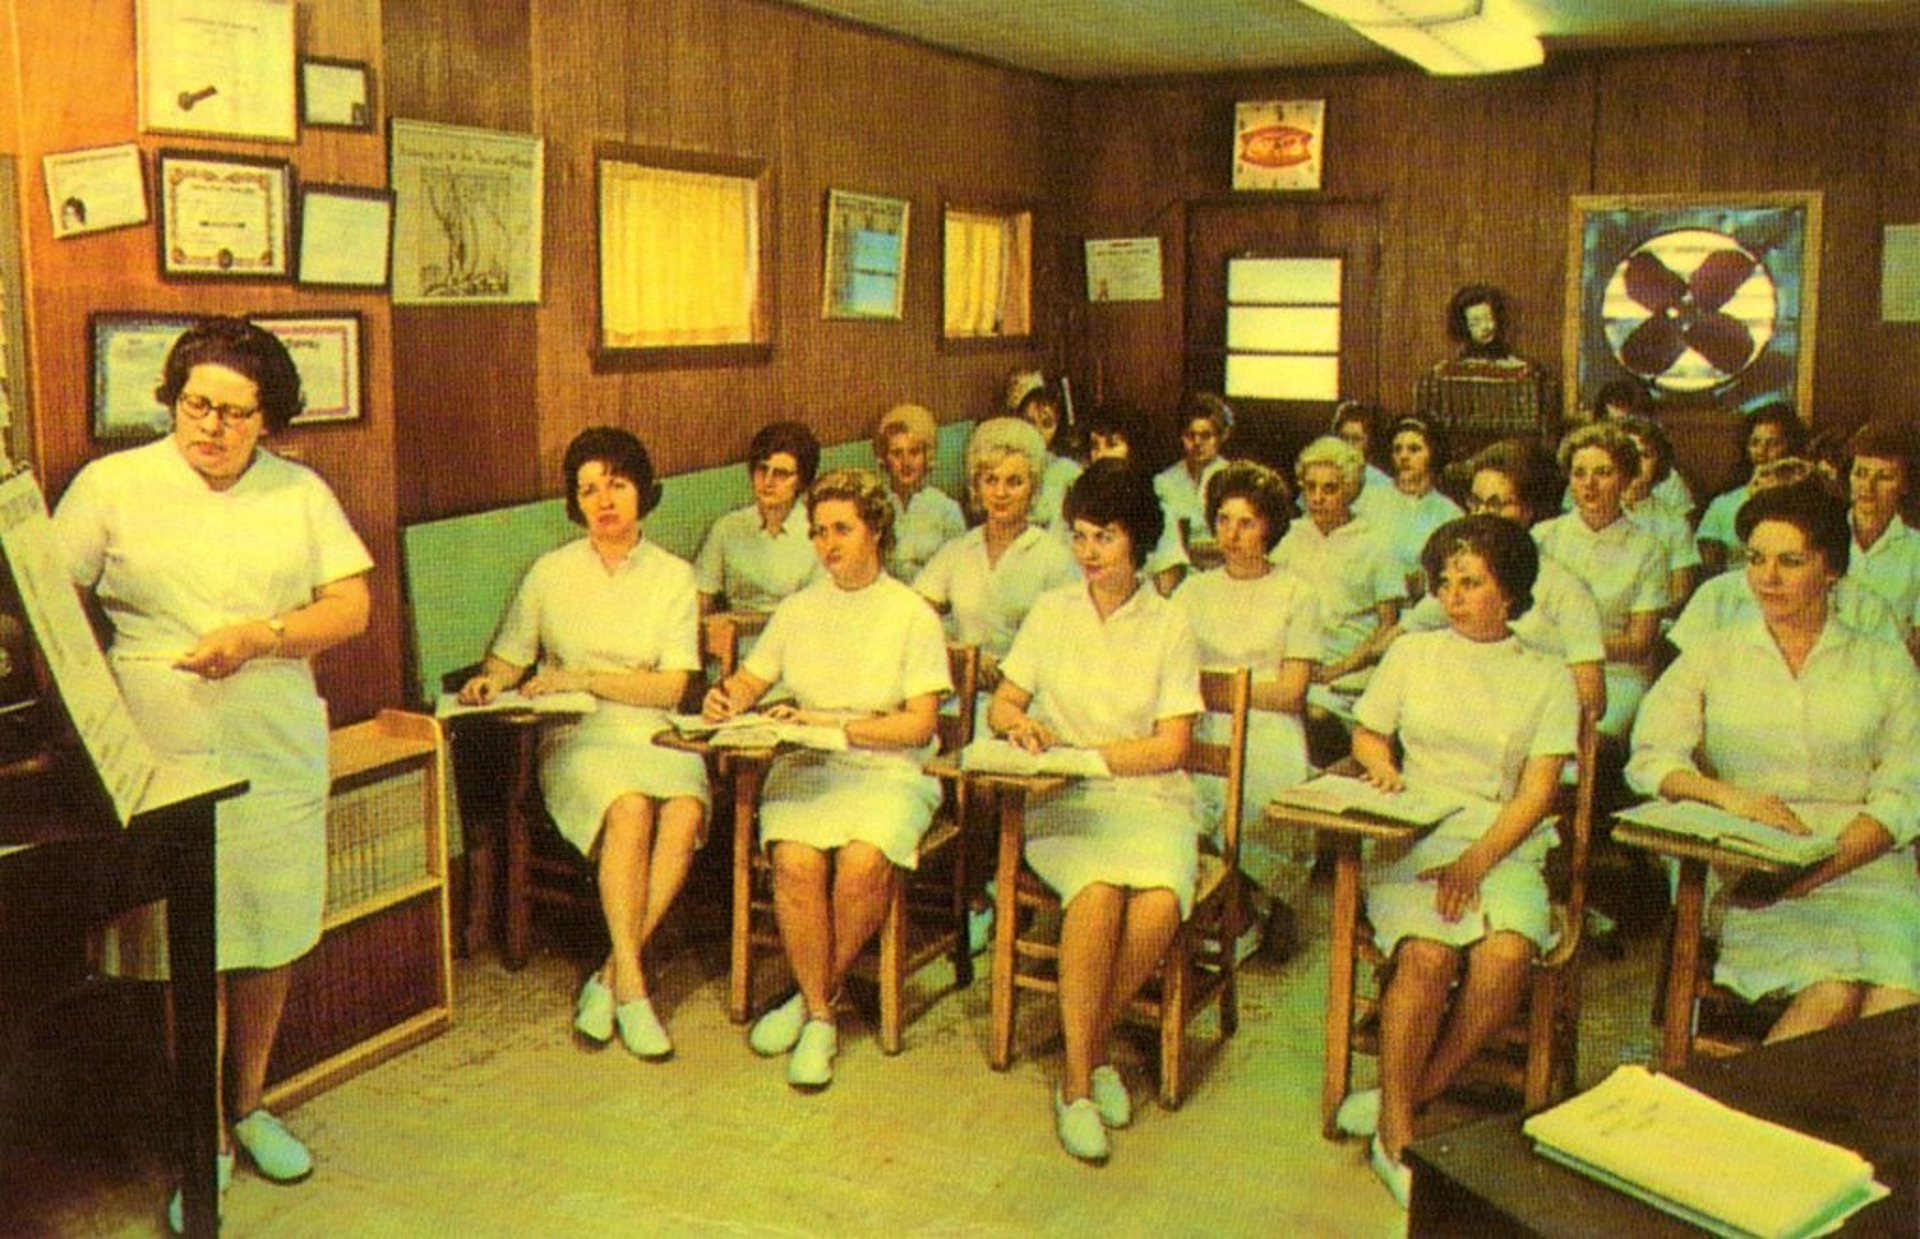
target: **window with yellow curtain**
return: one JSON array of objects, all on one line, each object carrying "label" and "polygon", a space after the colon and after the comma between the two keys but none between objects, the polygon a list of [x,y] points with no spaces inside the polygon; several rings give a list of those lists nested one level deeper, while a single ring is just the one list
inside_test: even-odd
[{"label": "window with yellow curtain", "polygon": [[998,212],[948,207],[944,216],[944,298],[943,335],[950,339],[989,339],[1031,335],[1031,211]]},{"label": "window with yellow curtain", "polygon": [[769,207],[764,164],[718,156],[602,147],[598,159],[600,266],[600,351],[711,349],[764,346],[769,342],[768,274],[764,268]]}]

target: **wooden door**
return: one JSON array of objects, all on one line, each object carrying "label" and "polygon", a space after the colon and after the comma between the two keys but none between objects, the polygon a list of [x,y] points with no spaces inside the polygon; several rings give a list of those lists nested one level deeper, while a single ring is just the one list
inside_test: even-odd
[{"label": "wooden door", "polygon": [[[1378,400],[1379,336],[1376,289],[1379,256],[1378,206],[1373,201],[1256,201],[1195,203],[1187,211],[1185,382],[1188,389],[1224,390],[1225,369],[1227,261],[1239,256],[1341,257],[1342,267],[1339,390],[1341,398]],[[1328,427],[1333,402],[1234,400],[1239,419],[1229,454],[1287,467],[1301,446]]]}]

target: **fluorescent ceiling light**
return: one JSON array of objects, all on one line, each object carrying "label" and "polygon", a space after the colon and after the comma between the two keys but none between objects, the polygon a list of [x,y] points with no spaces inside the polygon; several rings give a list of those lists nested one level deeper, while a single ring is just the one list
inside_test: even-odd
[{"label": "fluorescent ceiling light", "polygon": [[1356,32],[1436,75],[1469,75],[1505,72],[1539,66],[1544,60],[1544,49],[1525,21],[1503,0],[1300,0],[1305,5],[1351,26]]}]

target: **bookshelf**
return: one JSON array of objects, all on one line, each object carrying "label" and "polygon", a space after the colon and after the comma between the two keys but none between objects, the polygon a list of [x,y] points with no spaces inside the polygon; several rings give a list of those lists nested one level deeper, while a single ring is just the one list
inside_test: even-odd
[{"label": "bookshelf", "polygon": [[452,985],[444,804],[446,746],[440,726],[431,716],[387,709],[370,721],[335,729],[330,738],[331,791],[327,819],[328,892],[320,944],[296,965],[286,1013],[269,1067],[266,1103],[273,1107],[291,1106],[440,1033],[452,1019]]}]

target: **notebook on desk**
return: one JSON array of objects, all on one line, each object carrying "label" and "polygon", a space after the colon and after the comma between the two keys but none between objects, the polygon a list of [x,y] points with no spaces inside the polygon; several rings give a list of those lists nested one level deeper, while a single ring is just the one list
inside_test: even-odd
[{"label": "notebook on desk", "polygon": [[1431,827],[1456,813],[1463,807],[1459,801],[1446,796],[1409,789],[1393,793],[1383,792],[1361,779],[1340,775],[1325,774],[1277,792],[1274,803],[1336,814],[1367,817],[1419,827]]},{"label": "notebook on desk", "polygon": [[1614,815],[1619,820],[1708,842],[1726,850],[1797,867],[1808,867],[1834,854],[1838,829],[1858,811],[1855,806],[1827,805],[1795,805],[1795,810],[1815,833],[1800,836],[1698,802],[1654,800],[1623,810]]}]

